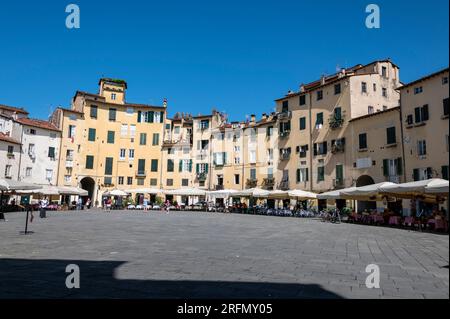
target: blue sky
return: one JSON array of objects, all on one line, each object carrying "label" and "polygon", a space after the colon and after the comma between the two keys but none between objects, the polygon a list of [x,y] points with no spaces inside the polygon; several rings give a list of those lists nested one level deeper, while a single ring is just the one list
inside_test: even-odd
[{"label": "blue sky", "polygon": [[[71,1],[4,2],[0,8],[0,104],[26,107],[33,117],[44,118],[58,105],[69,106],[76,89],[96,93],[98,79],[103,76],[125,79],[129,85],[127,100],[134,103],[162,104],[162,99],[167,97],[171,114],[180,111],[206,114],[214,107],[229,114],[232,120],[244,120],[246,115],[273,111],[273,100],[282,96],[290,89],[297,90],[300,83],[315,80],[322,74],[333,74],[338,66],[344,67],[390,57],[400,68],[401,81],[406,82],[448,66],[449,31],[448,0],[429,0],[421,3],[402,0],[300,1],[229,0],[225,1],[160,1],[72,0],[81,8],[81,29],[71,31],[65,27],[65,8]],[[381,29],[365,28],[365,6],[371,3],[377,3],[381,9]]]}]

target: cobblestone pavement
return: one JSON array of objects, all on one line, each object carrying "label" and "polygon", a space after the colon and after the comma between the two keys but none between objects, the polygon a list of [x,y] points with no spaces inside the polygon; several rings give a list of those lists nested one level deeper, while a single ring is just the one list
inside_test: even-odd
[{"label": "cobblestone pavement", "polygon": [[[48,212],[48,219],[39,219],[37,213],[29,228],[34,234],[23,235],[25,213],[6,214],[7,222],[0,222],[0,298],[100,298],[365,298],[449,298],[449,236],[397,229],[348,224],[329,224],[317,220],[228,214],[179,212],[111,212],[92,211],[63,213]],[[80,289],[67,289],[65,285],[67,275],[65,271],[67,264],[77,264],[80,268]],[[367,264],[378,264],[381,274],[380,289],[368,289],[365,284],[368,275],[365,271]]]}]

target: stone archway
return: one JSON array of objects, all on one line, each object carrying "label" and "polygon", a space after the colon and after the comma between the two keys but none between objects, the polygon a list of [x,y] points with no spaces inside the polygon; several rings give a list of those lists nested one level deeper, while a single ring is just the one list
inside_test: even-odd
[{"label": "stone archway", "polygon": [[[87,197],[91,199],[92,203],[96,202],[95,201],[94,197],[95,193],[95,180],[90,177],[84,177],[80,182],[80,184],[81,188],[89,192]],[[85,202],[85,201],[86,200],[82,201]]]},{"label": "stone archway", "polygon": [[[374,201],[357,201],[357,212],[361,213],[367,210],[367,211],[376,210],[376,202]],[[357,179],[356,183],[356,187],[360,187],[375,184],[375,182],[371,176],[367,175],[362,175]]]}]

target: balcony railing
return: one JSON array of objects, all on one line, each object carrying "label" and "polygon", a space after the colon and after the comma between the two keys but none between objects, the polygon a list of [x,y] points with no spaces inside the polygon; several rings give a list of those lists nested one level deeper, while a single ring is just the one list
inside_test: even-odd
[{"label": "balcony railing", "polygon": [[344,123],[344,118],[342,116],[339,118],[334,117],[336,116],[331,116],[329,120],[329,124],[331,129],[337,129],[342,127]]},{"label": "balcony railing", "polygon": [[248,188],[254,188],[256,187],[258,182],[257,179],[254,179],[250,178],[249,180],[248,178],[246,184]]},{"label": "balcony railing", "polygon": [[285,138],[289,137],[290,133],[290,131],[281,131],[279,134],[279,135],[281,138]]},{"label": "balcony railing", "polygon": [[336,145],[332,145],[331,153],[332,152],[334,154],[338,153],[342,153],[345,152],[345,147],[344,145],[334,144]]},{"label": "balcony railing", "polygon": [[283,120],[290,120],[292,117],[292,112],[290,111],[284,111],[286,112],[282,112],[278,114],[278,119]]},{"label": "balcony railing", "polygon": [[281,161],[285,161],[290,159],[291,153],[289,152],[285,153],[280,154],[280,159]]},{"label": "balcony railing", "polygon": [[65,165],[66,168],[72,168],[73,166],[73,161],[69,160],[66,160]]},{"label": "balcony railing", "polygon": [[198,173],[196,176],[199,181],[206,181],[208,174],[206,173]]},{"label": "balcony railing", "polygon": [[333,185],[335,189],[340,189],[344,188],[345,182],[344,184],[344,179],[333,179]]},{"label": "balcony railing", "polygon": [[396,175],[388,175],[390,176],[386,176],[386,180],[389,182],[396,183],[400,183],[400,176]]},{"label": "balcony railing", "polygon": [[275,179],[272,177],[267,177],[269,178],[264,178],[263,183],[264,188],[273,188],[275,184]]},{"label": "balcony railing", "polygon": [[136,173],[136,177],[146,177],[146,175],[147,175],[145,170],[137,170]]},{"label": "balcony railing", "polygon": [[289,190],[289,184],[290,184],[288,180],[284,180],[286,181],[281,181],[279,185],[278,184],[278,189],[281,190]]},{"label": "balcony railing", "polygon": [[221,185],[215,185],[215,189],[216,191],[223,190],[224,190],[224,185],[223,184]]}]

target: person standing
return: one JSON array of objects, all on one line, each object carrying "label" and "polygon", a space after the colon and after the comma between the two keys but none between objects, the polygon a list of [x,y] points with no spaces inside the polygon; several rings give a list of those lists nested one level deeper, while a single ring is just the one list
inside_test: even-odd
[{"label": "person standing", "polygon": [[89,210],[91,206],[91,200],[89,197],[86,202],[86,208]]},{"label": "person standing", "polygon": [[47,197],[43,197],[45,198],[40,201],[40,218],[46,218],[46,210],[48,205],[48,201]]}]

